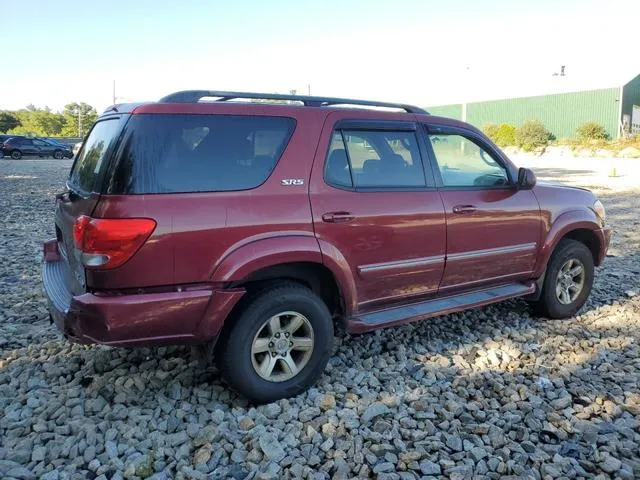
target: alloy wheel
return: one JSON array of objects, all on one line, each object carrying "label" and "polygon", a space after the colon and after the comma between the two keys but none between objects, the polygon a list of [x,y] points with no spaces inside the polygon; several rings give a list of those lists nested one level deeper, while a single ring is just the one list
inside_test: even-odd
[{"label": "alloy wheel", "polygon": [[559,302],[565,305],[573,303],[583,290],[585,282],[585,270],[584,266],[580,260],[574,258],[566,261],[559,270],[556,281],[556,295]]},{"label": "alloy wheel", "polygon": [[286,311],[273,316],[264,322],[254,337],[251,348],[252,365],[257,374],[265,380],[272,382],[283,382],[296,376],[308,363],[313,352],[314,344],[314,338],[313,329],[309,320],[302,314],[292,311]]}]

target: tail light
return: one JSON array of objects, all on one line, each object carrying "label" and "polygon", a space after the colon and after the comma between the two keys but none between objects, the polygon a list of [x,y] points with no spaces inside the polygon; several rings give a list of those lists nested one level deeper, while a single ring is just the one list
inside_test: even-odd
[{"label": "tail light", "polygon": [[153,219],[143,218],[111,219],[96,219],[86,216],[81,216],[76,219],[73,230],[74,245],[81,251],[82,262],[85,267],[97,269],[110,269],[118,267],[128,261],[146,241],[156,227],[156,223]]}]

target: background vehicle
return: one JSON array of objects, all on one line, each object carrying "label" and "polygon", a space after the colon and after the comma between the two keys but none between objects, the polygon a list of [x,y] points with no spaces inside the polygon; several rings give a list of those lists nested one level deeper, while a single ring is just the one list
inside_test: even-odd
[{"label": "background vehicle", "polygon": [[[521,296],[530,299],[547,317],[562,318],[572,315],[587,301],[595,269],[603,260],[610,240],[602,204],[587,190],[537,184],[533,171],[516,167],[482,132],[463,122],[432,116],[414,106],[343,99],[226,92],[192,91],[171,94],[158,102],[108,108],[95,124],[75,160],[65,191],[56,196],[56,238],[45,243],[43,279],[53,321],[73,341],[121,346],[166,343],[215,344],[216,360],[226,381],[253,401],[266,402],[301,392],[321,374],[331,353],[334,331],[364,332]],[[287,100],[288,105],[228,102],[233,99]],[[349,105],[391,107],[404,112],[339,107]]]},{"label": "background vehicle", "polygon": [[13,137],[2,143],[2,151],[5,156],[9,156],[14,159],[19,159],[25,156],[32,156],[45,157],[49,156],[57,159],[61,159],[70,154],[70,150],[42,139],[37,138],[19,137]]},{"label": "background vehicle", "polygon": [[68,145],[64,144],[52,139],[44,138],[39,139],[43,141],[48,144],[54,147],[53,157],[56,158],[56,152],[61,151],[63,154],[63,158],[72,158],[73,156],[72,148]]},{"label": "background vehicle", "polygon": [[82,145],[82,142],[78,142],[73,145],[72,150],[73,156],[77,155]]}]

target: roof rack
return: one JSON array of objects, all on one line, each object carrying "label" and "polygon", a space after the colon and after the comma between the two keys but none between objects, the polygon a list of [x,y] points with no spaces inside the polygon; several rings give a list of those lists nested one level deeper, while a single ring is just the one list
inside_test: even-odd
[{"label": "roof rack", "polygon": [[202,90],[188,90],[186,91],[181,91],[170,94],[160,99],[160,103],[195,103],[206,97],[213,97],[218,99],[214,101],[222,102],[237,99],[276,100],[301,102],[304,106],[319,107],[337,105],[350,105],[393,108],[402,109],[409,113],[420,114],[429,114],[426,110],[412,105],[395,103],[339,98],[296,95],[245,92],[214,91]]}]

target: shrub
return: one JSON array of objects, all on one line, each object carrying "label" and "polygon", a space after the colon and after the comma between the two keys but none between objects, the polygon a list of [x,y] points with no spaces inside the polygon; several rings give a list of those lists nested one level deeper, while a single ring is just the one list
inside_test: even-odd
[{"label": "shrub", "polygon": [[499,126],[495,135],[495,139],[493,139],[496,144],[501,147],[512,146],[516,144],[516,127],[506,123],[504,123]]},{"label": "shrub", "polygon": [[481,129],[485,135],[491,139],[495,143],[496,138],[499,127],[497,124],[488,123],[490,124],[485,124]]},{"label": "shrub", "polygon": [[497,145],[501,147],[516,145],[515,137],[516,133],[516,127],[507,123],[503,123],[499,125],[493,124],[486,124],[482,129],[485,134]]},{"label": "shrub", "polygon": [[583,124],[577,128],[576,132],[578,140],[584,141],[588,141],[607,140],[609,137],[608,133],[602,125],[594,121],[590,121]]},{"label": "shrub", "polygon": [[536,120],[530,120],[525,122],[521,127],[517,129],[515,135],[516,145],[526,151],[532,151],[537,148],[546,146],[549,142],[551,135],[540,121]]}]

